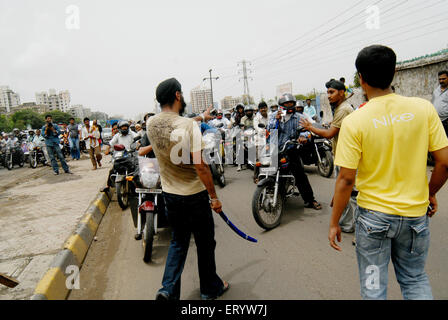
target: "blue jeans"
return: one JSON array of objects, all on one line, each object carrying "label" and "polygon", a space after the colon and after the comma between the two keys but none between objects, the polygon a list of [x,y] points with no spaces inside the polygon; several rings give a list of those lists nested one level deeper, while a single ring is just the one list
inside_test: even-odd
[{"label": "blue jeans", "polygon": [[51,162],[54,172],[59,172],[59,167],[57,162],[56,157],[60,160],[62,167],[65,172],[69,172],[69,168],[65,160],[59,145],[55,146],[51,146],[47,145],[47,149]]},{"label": "blue jeans", "polygon": [[355,218],[356,224],[356,250],[359,269],[362,298],[368,300],[387,300],[388,266],[391,258],[397,279],[400,285],[404,300],[433,300],[432,292],[428,277],[424,269],[428,253],[430,242],[429,217],[425,216],[417,218],[412,218],[390,215],[357,207]]},{"label": "blue jeans", "polygon": [[80,159],[80,153],[79,138],[69,138],[70,147],[71,155],[72,159]]},{"label": "blue jeans", "polygon": [[172,230],[172,239],[170,243],[162,284],[163,288],[158,291],[168,295],[170,299],[176,300],[180,299],[181,277],[189,248],[191,233],[193,233],[197,250],[199,276],[200,280],[200,291],[202,295],[211,296],[216,296],[222,293],[223,286],[223,282],[216,273],[215,254],[216,243],[214,237],[214,222],[212,212],[210,207],[208,193],[205,191],[189,197],[163,193],[167,217]]}]

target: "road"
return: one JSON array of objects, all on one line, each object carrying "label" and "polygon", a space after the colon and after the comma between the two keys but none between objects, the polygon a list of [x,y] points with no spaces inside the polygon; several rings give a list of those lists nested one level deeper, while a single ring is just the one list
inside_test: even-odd
[{"label": "road", "polygon": [[[254,221],[251,210],[251,199],[255,186],[251,181],[252,171],[238,172],[231,166],[225,173],[229,184],[223,189],[217,189],[224,206],[225,212],[238,227],[259,240],[258,244],[249,243],[236,236],[216,214],[215,218],[217,271],[222,278],[230,282],[232,288],[220,299],[227,300],[313,300],[360,299],[358,273],[355,250],[351,243],[353,235],[344,234],[342,243],[343,253],[338,253],[329,247],[327,237],[329,220],[331,213],[329,206],[333,192],[335,180],[320,177],[314,168],[307,169],[317,200],[323,204],[323,211],[305,209],[301,198],[290,198],[280,228],[265,233]],[[156,241],[153,264],[145,264],[142,259],[142,247],[140,242],[133,240],[134,230],[129,210],[122,212],[115,200],[110,206],[97,235],[98,241],[93,243],[80,274],[80,289],[72,292],[69,299],[123,299],[152,300],[160,287],[170,238],[169,230],[163,230]],[[445,248],[448,219],[447,210],[448,204],[447,187],[440,192],[439,200],[442,211],[431,223],[432,240],[427,269],[436,299],[448,299],[448,274],[446,270],[448,252]],[[182,279],[181,300],[196,300],[200,298],[195,246],[192,240]],[[389,299],[401,299],[401,294],[391,265],[389,271]]]},{"label": "road", "polygon": [[91,171],[92,165],[87,157],[83,155],[83,160],[67,162],[74,175],[64,174],[62,169],[60,175],[54,176],[51,168],[40,166],[36,169],[31,169],[27,164],[23,169],[16,166],[10,171],[0,167],[0,272],[16,278],[21,282],[16,288],[10,289],[4,286],[0,286],[0,300],[8,300],[29,299],[32,295],[37,284],[45,273],[54,256],[62,247],[65,241],[71,234],[91,202],[105,183],[110,165],[108,156],[103,163],[103,168],[96,171]]}]

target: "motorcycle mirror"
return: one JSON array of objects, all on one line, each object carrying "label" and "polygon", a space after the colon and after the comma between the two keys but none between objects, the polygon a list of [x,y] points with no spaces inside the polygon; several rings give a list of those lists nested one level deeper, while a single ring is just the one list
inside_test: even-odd
[{"label": "motorcycle mirror", "polygon": [[140,136],[138,136],[134,138],[133,142],[135,142],[140,140],[143,138]]},{"label": "motorcycle mirror", "polygon": [[115,145],[114,148],[115,151],[123,151],[125,150],[125,146],[121,144],[117,145]]},{"label": "motorcycle mirror", "polygon": [[263,124],[261,123],[257,126],[262,129],[266,128],[267,127]]},{"label": "motorcycle mirror", "polygon": [[221,128],[224,127],[224,124],[222,123],[218,125],[217,128]]}]

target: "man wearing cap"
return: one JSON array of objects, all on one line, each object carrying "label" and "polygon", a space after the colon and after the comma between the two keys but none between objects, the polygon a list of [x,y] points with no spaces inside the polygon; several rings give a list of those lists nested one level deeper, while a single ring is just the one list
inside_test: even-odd
[{"label": "man wearing cap", "polygon": [[147,127],[148,136],[159,164],[164,199],[167,217],[172,229],[172,236],[161,287],[156,296],[156,300],[180,300],[181,277],[190,243],[191,232],[194,236],[198,254],[198,263],[201,298],[205,300],[216,299],[229,289],[228,283],[220,279],[216,272],[215,254],[214,223],[212,209],[219,214],[222,210],[222,205],[217,196],[209,167],[202,158],[203,143],[199,127],[194,120],[180,116],[184,112],[186,105],[184,100],[180,83],[176,79],[172,78],[159,84],[156,91],[156,97],[161,106],[162,112],[148,120]]},{"label": "man wearing cap", "polygon": [[[334,116],[330,129],[322,129],[314,127],[311,122],[305,119],[301,120],[301,124],[306,130],[310,131],[319,136],[329,139],[333,139],[333,148],[335,155],[340,129],[344,119],[354,111],[350,104],[346,100],[345,94],[346,88],[342,82],[335,80],[330,80],[326,85],[328,97]],[[341,218],[340,224],[343,232],[350,233],[354,232],[355,230],[354,214],[356,209],[356,201],[357,191],[354,191],[350,202],[346,208]],[[339,175],[340,168],[336,166],[336,174]]]}]

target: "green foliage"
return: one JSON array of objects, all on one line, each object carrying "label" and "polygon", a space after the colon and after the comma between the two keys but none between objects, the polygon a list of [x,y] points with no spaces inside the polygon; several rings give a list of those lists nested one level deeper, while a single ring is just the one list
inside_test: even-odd
[{"label": "green foliage", "polygon": [[316,98],[316,95],[313,90],[312,92],[310,92],[304,95],[305,94],[299,94],[295,95],[296,99],[299,100],[304,100],[311,99],[311,100]]},{"label": "green foliage", "polygon": [[63,122],[68,124],[69,123],[69,119],[73,116],[71,114],[63,112],[58,110],[53,110],[55,111],[51,111],[45,114],[44,116],[44,118],[47,114],[52,116],[54,124],[55,123],[63,123]]},{"label": "green foliage", "polygon": [[5,115],[0,115],[0,132],[11,132],[13,128],[13,124],[10,118]]},{"label": "green foliage", "polygon": [[354,79],[354,87],[356,88],[360,88],[361,86],[358,72],[355,72]]},{"label": "green foliage", "polygon": [[34,111],[29,109],[24,109],[26,110],[21,110],[16,112],[11,116],[11,120],[13,123],[15,128],[17,128],[21,130],[26,129],[28,125],[32,127],[34,129],[41,128],[44,124],[45,122],[42,115]]},{"label": "green foliage", "polygon": [[298,100],[306,100],[307,98],[308,97],[302,94],[298,94],[294,96],[296,97],[295,98]]}]

